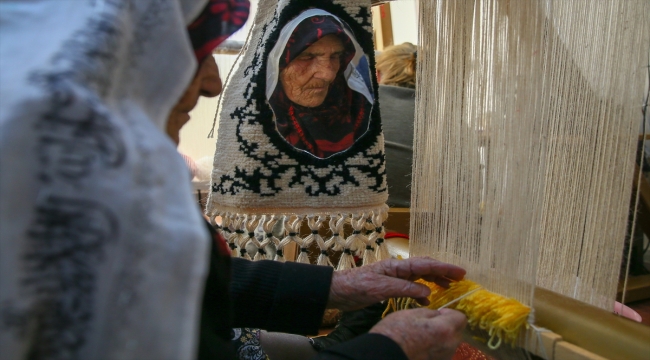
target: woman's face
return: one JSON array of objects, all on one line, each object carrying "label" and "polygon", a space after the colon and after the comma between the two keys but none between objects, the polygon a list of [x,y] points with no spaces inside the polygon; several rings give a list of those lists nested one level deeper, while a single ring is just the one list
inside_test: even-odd
[{"label": "woman's face", "polygon": [[171,111],[168,117],[166,128],[167,133],[178,146],[179,140],[179,134],[181,129],[190,119],[189,113],[196,105],[200,96],[209,97],[214,97],[220,94],[222,88],[222,84],[219,73],[218,67],[212,55],[205,58],[200,65],[195,76],[183,95]]},{"label": "woman's face", "polygon": [[334,35],[327,35],[310,46],[290,62],[287,66],[280,74],[280,82],[288,98],[293,102],[299,105],[307,107],[315,107],[321,105],[324,101],[328,93],[330,84],[333,82],[340,67],[341,58],[344,52],[344,47],[340,39]]}]

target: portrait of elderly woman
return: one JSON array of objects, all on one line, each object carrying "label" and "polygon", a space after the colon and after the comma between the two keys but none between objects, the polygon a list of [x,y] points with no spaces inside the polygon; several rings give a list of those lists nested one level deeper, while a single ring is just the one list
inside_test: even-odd
[{"label": "portrait of elderly woman", "polygon": [[369,68],[367,58],[346,24],[335,16],[319,9],[311,9],[304,12],[287,24],[282,30],[278,41],[269,54],[266,76],[267,80],[266,95],[275,116],[275,122],[278,133],[293,147],[322,159],[349,149],[368,129],[371,109],[374,100],[371,89]]}]

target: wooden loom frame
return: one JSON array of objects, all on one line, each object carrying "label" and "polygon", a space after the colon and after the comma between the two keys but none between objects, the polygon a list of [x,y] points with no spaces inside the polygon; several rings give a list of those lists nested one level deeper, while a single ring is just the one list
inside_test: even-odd
[{"label": "wooden loom frame", "polygon": [[[554,360],[582,359],[586,360],[607,359],[647,359],[650,352],[650,327],[641,324],[596,307],[536,286],[533,304],[535,311],[536,325],[551,331],[541,333],[542,344],[532,344],[524,348],[537,356],[545,355]],[[390,208],[386,226],[387,230],[409,234],[410,213],[408,208]],[[386,239],[390,254],[405,257],[409,256],[408,240],[399,238]]]},{"label": "wooden loom frame", "polygon": [[[647,359],[643,354],[650,354],[650,327],[626,319],[609,312],[547,290],[536,287],[533,303],[537,325],[553,331],[541,333],[542,343],[525,346],[527,350],[539,356],[546,355],[550,359],[562,360],[571,359]],[[401,233],[409,234],[410,214],[409,209],[401,208],[390,209],[386,228]],[[650,296],[650,276],[630,282],[627,291],[627,301],[633,301]],[[387,241],[391,254],[408,256],[408,240],[398,238]],[[641,201],[641,212],[650,217],[650,186],[647,181],[639,186]],[[226,42],[213,52],[236,54],[243,44]],[[373,6],[388,3],[393,0],[371,0]],[[375,30],[381,33],[392,30],[388,21],[387,25]]]},{"label": "wooden loom frame", "polygon": [[[632,321],[604,310],[536,286],[533,304],[537,325],[553,331],[541,333],[542,344],[535,344],[525,347],[528,351],[539,356],[545,355],[552,359],[562,360],[569,359],[647,359],[650,354],[650,327]],[[392,208],[390,212],[385,228],[402,233],[409,234],[410,218],[409,208]],[[627,292],[629,301],[650,297],[650,276],[645,276],[630,282]],[[638,226],[650,227],[650,223],[643,223],[645,217],[650,217],[650,187],[647,180],[643,178],[641,184],[634,190],[640,192],[641,223],[637,222]],[[409,256],[408,240],[396,238],[386,241],[392,255]],[[372,0],[373,5],[388,3],[392,0]],[[637,165],[637,175],[639,170]]]}]

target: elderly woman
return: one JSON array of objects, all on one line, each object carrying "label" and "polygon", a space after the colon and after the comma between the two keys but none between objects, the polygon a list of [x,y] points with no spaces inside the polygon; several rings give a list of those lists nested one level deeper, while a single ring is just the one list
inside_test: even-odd
[{"label": "elderly woman", "polygon": [[280,39],[270,53],[267,74],[267,96],[275,115],[277,130],[296,149],[303,150],[319,158],[326,158],[346,150],[352,146],[357,139],[367,131],[373,98],[369,89],[370,80],[367,60],[353,36],[344,23],[333,16],[321,15],[313,15],[306,11],[288,24],[283,30]]}]

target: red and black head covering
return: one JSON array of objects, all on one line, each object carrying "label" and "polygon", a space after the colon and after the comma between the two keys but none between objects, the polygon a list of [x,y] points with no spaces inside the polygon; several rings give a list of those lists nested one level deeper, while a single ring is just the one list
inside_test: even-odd
[{"label": "red and black head covering", "polygon": [[242,27],[248,18],[250,9],[250,4],[248,0],[210,0],[205,8],[194,22],[188,26],[188,31],[193,48],[198,61],[200,62],[207,56],[220,44],[236,31]]},{"label": "red and black head covering", "polygon": [[299,24],[294,30],[286,45],[281,57],[279,66],[280,70],[284,69],[287,65],[301,53],[322,38],[328,35],[336,35],[341,41],[344,47],[345,53],[342,58],[341,69],[344,69],[347,64],[351,61],[355,54],[355,49],[351,40],[339,22],[330,16],[314,16],[306,19]]},{"label": "red and black head covering", "polygon": [[279,82],[269,101],[276,117],[276,126],[278,131],[294,148],[306,151],[319,158],[325,158],[348,149],[368,128],[370,105],[363,95],[352,90],[348,85],[344,75],[346,68],[355,55],[355,45],[346,33],[342,24],[336,19],[330,16],[312,16],[301,21],[293,31],[279,59],[279,72],[283,71],[287,65],[309,47],[327,35],[336,35],[345,47],[338,73],[334,81],[330,84],[327,97],[322,104],[316,107],[304,107],[293,102],[288,98]]}]

